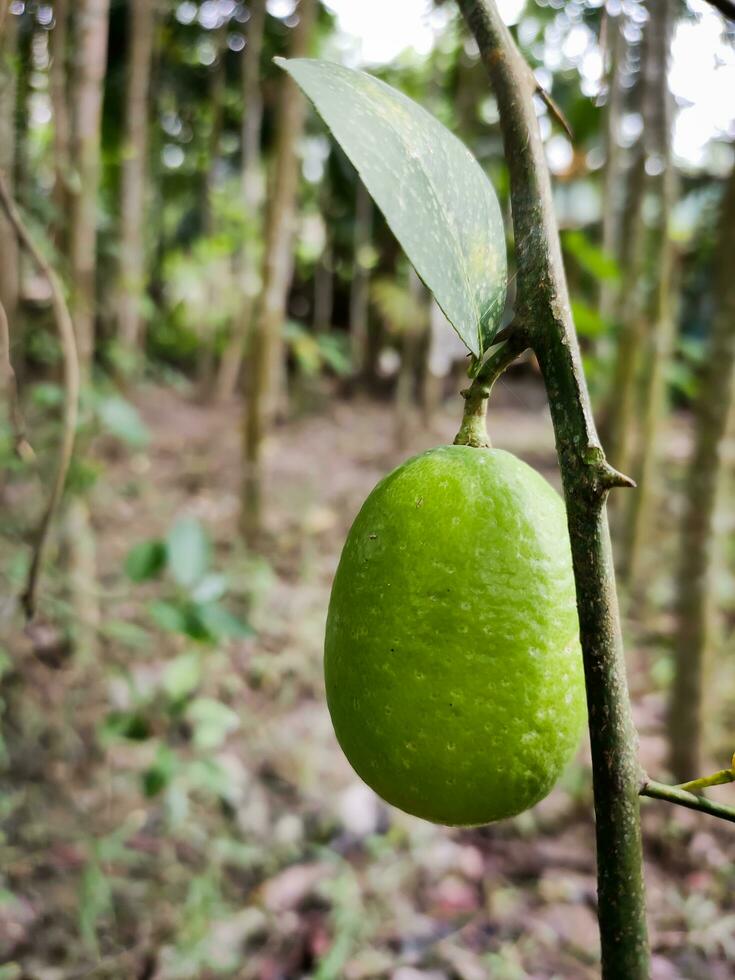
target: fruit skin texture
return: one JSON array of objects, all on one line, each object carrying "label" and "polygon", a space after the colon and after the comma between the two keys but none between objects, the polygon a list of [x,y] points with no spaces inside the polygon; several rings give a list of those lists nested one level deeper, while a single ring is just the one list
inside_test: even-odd
[{"label": "fruit skin texture", "polygon": [[563,500],[540,474],[511,454],[500,450],[446,445],[410,459],[381,481],[367,498],[348,535],[333,585],[326,630],[325,675],[328,705],[339,743],[356,772],[385,800],[414,815],[445,825],[480,825],[517,814],[545,798],[578,745],[586,713],[581,652],[571,556]]}]

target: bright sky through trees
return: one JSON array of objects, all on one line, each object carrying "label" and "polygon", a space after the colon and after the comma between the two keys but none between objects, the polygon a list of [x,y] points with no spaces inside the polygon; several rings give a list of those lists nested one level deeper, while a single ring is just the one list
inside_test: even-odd
[{"label": "bright sky through trees", "polygon": [[[706,145],[712,138],[729,134],[735,139],[735,47],[723,39],[723,18],[703,0],[689,0],[689,8],[696,19],[678,22],[673,43],[670,83],[679,107],[674,136],[674,149],[678,158],[694,166],[707,162]],[[326,0],[326,5],[335,12],[346,42],[345,48],[356,63],[367,66],[389,62],[408,48],[422,55],[430,50],[436,34],[451,12],[433,9],[430,0],[374,0]],[[583,24],[577,24],[568,30],[560,48],[564,57],[577,64],[590,94],[598,88],[601,75],[601,60],[596,38]],[[507,23],[516,23],[525,5],[524,0],[501,0],[500,7]],[[289,4],[289,0],[272,0],[273,6]]]}]

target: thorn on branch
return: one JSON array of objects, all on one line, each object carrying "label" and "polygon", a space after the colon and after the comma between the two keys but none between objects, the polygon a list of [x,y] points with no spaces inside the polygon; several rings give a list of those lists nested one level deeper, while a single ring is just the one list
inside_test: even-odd
[{"label": "thorn on branch", "polygon": [[614,468],[605,459],[601,465],[600,474],[600,481],[603,487],[610,489],[617,487],[628,488],[636,488],[637,484],[632,478]]}]

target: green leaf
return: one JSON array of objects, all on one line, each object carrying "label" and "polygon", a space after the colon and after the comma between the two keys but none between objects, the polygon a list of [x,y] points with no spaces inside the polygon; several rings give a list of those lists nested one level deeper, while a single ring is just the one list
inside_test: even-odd
[{"label": "green leaf", "polygon": [[192,592],[192,598],[195,602],[204,603],[218,600],[226,594],[228,587],[228,581],[226,576],[222,574],[213,572],[205,575],[198,583]]},{"label": "green leaf", "polygon": [[254,635],[253,629],[245,622],[241,620],[224,607],[215,602],[199,604],[194,607],[196,618],[212,639],[247,638]]},{"label": "green leaf", "polygon": [[239,726],[239,719],[236,713],[223,703],[210,698],[199,698],[192,702],[187,711],[187,718],[193,727],[193,740],[196,747],[200,749],[213,749],[219,747],[228,735]]},{"label": "green leaf", "polygon": [[104,429],[112,435],[135,448],[141,448],[148,444],[149,434],[136,408],[124,399],[118,396],[112,396],[101,400],[97,403],[97,415]]},{"label": "green leaf", "polygon": [[167,665],[163,677],[163,685],[166,692],[172,700],[179,701],[193,692],[199,684],[201,679],[202,659],[198,651],[191,651],[178,656]]},{"label": "green leaf", "polygon": [[599,337],[610,331],[611,325],[597,310],[581,300],[572,300],[571,305],[576,331],[579,336],[589,338]]},{"label": "green leaf", "polygon": [[498,200],[483,170],[464,145],[423,108],[392,87],[367,74],[323,61],[275,58],[277,64],[288,71],[312,101],[359,174],[418,273],[469,350],[479,358],[490,345],[503,313],[507,280],[505,236]]},{"label": "green leaf", "polygon": [[177,583],[186,588],[194,586],[206,573],[209,561],[209,541],[200,522],[192,518],[183,518],[175,523],[168,535],[166,543],[168,567]]},{"label": "green leaf", "polygon": [[169,632],[180,633],[187,633],[188,619],[186,605],[164,600],[154,600],[148,604],[149,613],[158,627]]},{"label": "green leaf", "polygon": [[176,774],[179,767],[177,756],[166,745],[160,745],[153,763],[142,775],[142,783],[145,796],[149,798],[155,796],[170,784]]},{"label": "green leaf", "polygon": [[145,741],[151,736],[151,728],[148,719],[143,715],[134,711],[113,711],[108,714],[103,723],[101,730],[101,734],[104,739],[122,738],[131,741]]},{"label": "green leaf", "polygon": [[129,579],[136,583],[141,583],[157,576],[165,566],[167,557],[165,544],[159,540],[148,540],[135,545],[128,554],[125,561],[124,570]]},{"label": "green leaf", "polygon": [[583,270],[598,280],[617,281],[620,275],[618,265],[613,257],[589,240],[585,233],[579,230],[571,230],[564,233],[562,240],[565,251],[572,256]]}]

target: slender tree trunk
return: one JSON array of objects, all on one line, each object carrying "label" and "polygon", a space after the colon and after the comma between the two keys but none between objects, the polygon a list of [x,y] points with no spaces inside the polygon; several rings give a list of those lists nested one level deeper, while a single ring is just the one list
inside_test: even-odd
[{"label": "slender tree trunk", "polygon": [[[334,280],[332,235],[330,227],[330,198],[328,188],[323,185],[320,197],[320,211],[325,220],[326,232],[324,247],[315,267],[313,289],[313,326],[315,334],[323,334],[329,332],[332,322],[334,299]],[[326,174],[324,178],[325,185],[329,178]]]},{"label": "slender tree trunk", "polygon": [[[253,333],[244,430],[244,464],[242,506],[242,529],[248,536],[259,530],[261,521],[262,443],[274,419],[282,385],[283,363],[282,329],[293,265],[292,245],[298,178],[297,148],[305,118],[305,103],[292,79],[285,73],[280,83],[275,156],[266,220],[265,243],[262,273],[262,291]],[[299,22],[293,29],[291,57],[303,57],[308,51],[310,36],[316,13],[316,0],[301,0],[298,9]]]},{"label": "slender tree trunk", "polygon": [[[620,142],[620,123],[624,105],[624,92],[622,81],[625,48],[622,30],[622,14],[614,15],[606,14],[607,80],[607,97],[605,117],[605,135],[606,157],[604,174],[603,197],[602,248],[609,255],[619,259],[620,225],[619,191],[622,156]],[[614,313],[616,295],[620,286],[603,278],[600,283],[599,303],[601,315],[608,318]]]},{"label": "slender tree trunk", "polygon": [[669,712],[669,729],[671,744],[671,766],[676,782],[688,781],[701,773],[703,746],[703,697],[713,625],[713,565],[716,546],[715,527],[718,493],[724,477],[723,451],[729,417],[735,398],[735,278],[731,261],[735,253],[735,172],[733,168],[726,190],[722,209],[715,284],[717,305],[707,359],[697,403],[695,441],[688,477],[677,587],[678,625],[675,650],[675,673]]},{"label": "slender tree trunk", "polygon": [[415,408],[421,359],[428,329],[428,307],[425,302],[425,288],[414,269],[410,266],[409,273],[408,288],[411,299],[411,308],[421,311],[421,319],[417,322],[412,321],[403,325],[403,331],[401,347],[401,362],[395,390],[395,433],[396,449],[404,450],[409,441],[415,421]]},{"label": "slender tree trunk", "polygon": [[70,232],[70,256],[72,312],[76,332],[82,378],[89,379],[95,346],[96,252],[98,201],[101,160],[101,123],[108,40],[109,0],[80,0],[75,11],[78,32],[74,90],[74,160],[78,173],[78,185],[72,197]]},{"label": "slender tree trunk", "polygon": [[68,242],[68,226],[70,207],[69,179],[71,167],[70,153],[71,143],[71,122],[69,108],[68,75],[67,56],[70,13],[68,0],[54,0],[54,23],[50,38],[49,93],[52,107],[54,159],[54,180],[53,197],[56,221],[54,232],[55,244],[61,253],[65,255]]},{"label": "slender tree trunk", "polygon": [[[633,466],[633,450],[638,412],[638,377],[642,350],[645,338],[644,301],[642,285],[646,238],[646,226],[643,219],[644,199],[647,187],[646,163],[649,140],[645,130],[639,137],[624,175],[621,209],[619,254],[621,278],[610,313],[619,329],[612,386],[609,391],[602,430],[603,442],[614,465],[624,472],[630,472]],[[638,76],[633,93],[631,108],[645,115],[651,108],[648,92],[652,83],[650,62],[653,54],[649,23],[644,29]],[[620,35],[622,28],[621,23],[617,28]],[[613,136],[608,129],[608,141]],[[608,192],[606,171],[606,201]]]},{"label": "slender tree trunk", "polygon": [[623,473],[632,469],[632,453],[636,424],[638,370],[645,326],[642,313],[641,281],[646,238],[643,217],[643,203],[646,184],[645,153],[641,145],[630,165],[627,173],[625,200],[626,212],[623,224],[623,239],[626,245],[621,271],[621,282],[615,310],[615,319],[619,326],[618,347],[607,413],[607,424],[604,439],[611,460]]},{"label": "slender tree trunk", "polygon": [[[528,343],[538,358],[548,395],[564,489],[575,577],[585,672],[594,786],[598,866],[598,891],[603,980],[650,980],[638,795],[644,779],[637,758],[637,741],[629,703],[613,565],[605,503],[610,487],[630,484],[607,463],[596,432],[572,320],[553,205],[551,183],[533,103],[536,84],[504,24],[493,0],[459,0],[459,5],[477,41],[497,99],[509,172],[518,273],[515,331],[505,345],[516,352]],[[481,370],[468,393],[487,394],[487,380]]]},{"label": "slender tree trunk", "polygon": [[[18,17],[8,15],[0,39],[0,168],[12,193],[15,158],[15,147],[16,81],[14,61],[16,52]],[[0,209],[0,301],[5,311],[14,341],[18,338],[17,323],[17,310],[19,294],[19,252],[16,233],[4,212]],[[10,350],[14,362],[19,350]]]},{"label": "slender tree trunk", "polygon": [[[226,89],[226,38],[227,26],[226,21],[216,32],[217,57],[210,77],[209,104],[211,114],[206,169],[202,186],[202,232],[205,238],[211,238],[216,233],[215,197],[219,180],[220,148],[224,114],[224,101]],[[214,337],[211,333],[211,328],[207,325],[205,334],[202,338],[201,352],[198,364],[199,397],[207,401],[213,394],[215,367]],[[208,286],[210,307],[214,309],[218,302],[218,287],[216,282],[210,282]]]},{"label": "slender tree trunk", "polygon": [[232,337],[224,352],[220,366],[216,396],[219,401],[226,401],[232,398],[235,392],[245,350],[252,317],[254,298],[256,294],[258,243],[262,202],[262,190],[260,149],[263,107],[260,79],[260,65],[266,13],[266,0],[255,0],[250,5],[250,16],[247,27],[247,42],[242,54],[242,97],[244,109],[241,143],[241,189],[243,205],[248,222],[248,226],[239,258],[241,291],[241,306]]},{"label": "slender tree trunk", "polygon": [[368,359],[368,328],[370,271],[366,259],[366,251],[369,247],[372,233],[372,221],[373,211],[372,200],[364,184],[358,177],[355,212],[354,237],[354,264],[350,292],[350,332],[352,367],[354,375],[359,378],[364,378]]},{"label": "slender tree trunk", "polygon": [[648,61],[650,80],[645,89],[644,117],[651,150],[650,159],[658,163],[660,171],[655,180],[658,203],[658,216],[654,231],[654,239],[658,244],[658,269],[651,321],[650,350],[644,393],[642,439],[639,454],[640,460],[636,475],[639,490],[631,496],[626,540],[621,572],[632,586],[639,581],[646,541],[650,539],[650,527],[654,522],[653,503],[657,488],[655,482],[663,422],[667,414],[667,375],[675,335],[674,306],[672,299],[674,251],[670,233],[671,214],[674,203],[676,184],[671,155],[670,137],[672,118],[672,100],[667,81],[672,20],[671,0],[650,0],[649,12],[650,57]]},{"label": "slender tree trunk", "polygon": [[145,233],[147,214],[146,190],[148,167],[149,95],[155,25],[156,0],[131,0],[129,11],[129,42],[127,66],[125,136],[121,182],[121,222],[118,311],[118,333],[121,346],[130,359],[139,360],[142,328],[142,304],[145,291],[146,264]]}]

